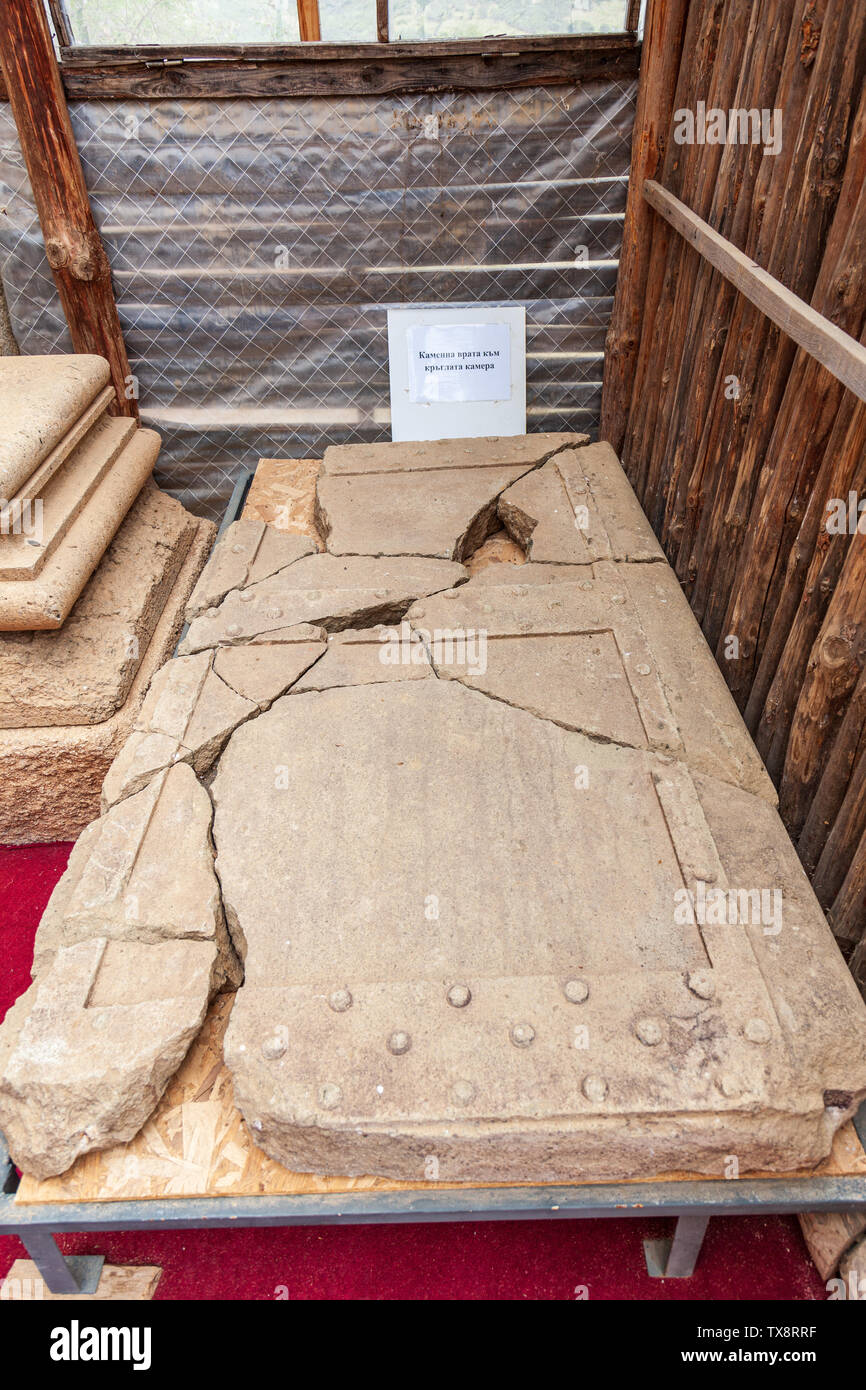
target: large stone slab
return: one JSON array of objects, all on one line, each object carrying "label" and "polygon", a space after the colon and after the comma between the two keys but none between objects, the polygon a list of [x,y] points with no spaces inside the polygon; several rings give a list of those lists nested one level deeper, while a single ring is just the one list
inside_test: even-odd
[{"label": "large stone slab", "polygon": [[[97,356],[83,354],[5,357],[0,358],[0,496],[5,502],[15,497],[45,459],[61,444],[90,404],[108,384],[110,377],[109,363]],[[57,459],[58,468],[65,457],[62,453]]]},{"label": "large stone slab", "polygon": [[152,471],[162,443],[156,431],[137,430],[110,470],[79,512],[38,574],[31,578],[0,581],[0,631],[47,630],[61,627]]},{"label": "large stone slab", "polygon": [[56,632],[0,635],[0,725],[21,718],[31,721],[27,727],[0,727],[0,843],[12,844],[73,839],[100,813],[100,791],[108,769],[131,731],[153,675],[173,652],[182,624],[184,606],[205,561],[214,536],[213,524],[191,517],[177,501],[147,485],[64,627]]},{"label": "large stone slab", "polygon": [[510,583],[497,583],[493,566],[457,589],[418,601],[408,612],[405,619],[428,647],[437,673],[569,728],[635,747],[653,748],[677,753],[696,769],[745,787],[775,804],[776,793],[672,571],[665,565],[629,565],[600,560],[590,567],[530,565],[509,572]]},{"label": "large stone slab", "polygon": [[256,637],[301,624],[320,625],[332,631],[360,625],[369,626],[399,618],[415,597],[455,586],[469,576],[463,566],[449,561],[421,558],[314,555],[304,557],[269,578],[241,590],[233,589],[216,609],[210,609],[192,622],[179,651],[185,656],[215,645],[241,645]]},{"label": "large stone slab", "polygon": [[131,419],[106,415],[89,430],[80,444],[64,462],[33,505],[20,513],[20,521],[16,528],[10,528],[10,534],[0,537],[0,581],[32,579],[39,574],[135,432],[137,424]]},{"label": "large stone slab", "polygon": [[[293,1169],[412,1178],[441,1178],[562,1180],[681,1168],[719,1173],[732,1152],[744,1168],[792,1169],[827,1153],[833,1132],[866,1092],[866,1014],[774,810],[758,797],[690,773],[679,759],[592,740],[451,682],[424,680],[292,694],[231,736],[212,787],[217,867],[234,939],[244,942],[246,975],[225,1041],[238,1104],[264,1151]],[[700,894],[709,890],[781,892],[785,911],[734,925],[703,920]],[[288,748],[293,750],[289,777],[273,777]]]}]

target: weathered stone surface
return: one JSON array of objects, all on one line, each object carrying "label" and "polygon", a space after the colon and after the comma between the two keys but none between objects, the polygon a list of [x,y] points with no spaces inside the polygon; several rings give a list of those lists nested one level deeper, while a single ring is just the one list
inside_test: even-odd
[{"label": "weathered stone surface", "polygon": [[51,965],[11,1009],[0,1029],[0,1125],[15,1163],[37,1178],[64,1172],[80,1154],[131,1139],[145,1123],[204,1020],[212,988],[213,946],[204,941],[178,940],[148,944],[95,937],[58,952]]},{"label": "weathered stone surface", "polygon": [[45,458],[62,440],[88,406],[110,380],[109,364],[100,357],[82,354],[6,357],[0,358],[0,496],[7,501],[15,496]]},{"label": "weathered stone surface", "polygon": [[[148,483],[138,497],[68,619],[59,631],[0,634],[0,729],[99,723],[111,717],[123,705],[145,651],[195,537],[200,533],[200,523],[177,502]],[[202,538],[212,538],[213,528],[209,525]]]},{"label": "weathered stone surface", "polygon": [[316,663],[326,650],[325,631],[302,625],[288,632],[270,634],[274,641],[259,638],[243,647],[222,648],[216,652],[213,670],[233,689],[262,708],[268,707],[272,701],[295,685],[304,672]]},{"label": "weathered stone surface", "polygon": [[[862,1005],[772,806],[747,793],[689,773],[677,760],[588,739],[451,682],[427,680],[290,695],[232,735],[213,784],[218,872],[233,933],[245,942],[246,981],[233,1011],[225,1048],[238,1102],[260,1146],[292,1169],[422,1178],[435,1157],[440,1178],[557,1180],[670,1169],[721,1172],[726,1154],[737,1153],[742,1168],[791,1169],[824,1156],[834,1130],[866,1092],[866,1032]],[[784,918],[776,925],[717,925],[676,916],[684,892],[699,902],[700,885],[784,890]],[[280,785],[272,775],[286,748],[293,749],[290,778]]]},{"label": "weathered stone surface", "polygon": [[433,676],[433,671],[424,646],[416,639],[407,623],[394,627],[378,626],[370,629],[348,630],[330,636],[325,653],[292,688],[294,693],[332,688],[338,686],[373,684],[386,681],[418,679]]},{"label": "weathered stone surface", "polygon": [[463,566],[448,561],[420,558],[314,555],[304,557],[275,575],[241,591],[233,590],[215,610],[209,610],[192,622],[180,649],[184,655],[212,646],[242,644],[256,637],[303,623],[318,624],[332,630],[389,621],[400,616],[413,598],[455,585],[468,576]]},{"label": "weathered stone surface", "polygon": [[607,561],[580,568],[527,565],[511,575],[512,583],[495,583],[493,567],[456,590],[421,600],[408,611],[407,620],[431,645],[436,672],[564,726],[629,745],[676,752],[697,769],[742,786],[775,803],[776,793],[676,580],[667,565],[624,565]]},{"label": "weathered stone surface", "polygon": [[339,445],[330,447],[324,452],[323,474],[334,476],[369,473],[516,465],[526,470],[539,464],[559,450],[584,444],[589,439],[587,435],[564,433],[538,433],[521,436],[465,438],[436,441]]},{"label": "weathered stone surface", "polygon": [[320,477],[317,487],[319,525],[330,553],[353,555],[422,555],[463,561],[496,526],[496,497],[524,472],[525,464],[495,467],[452,468]]},{"label": "weathered stone surface", "polygon": [[498,512],[504,525],[536,563],[584,564],[603,559],[648,561],[665,559],[663,552],[612,449],[604,442],[561,451],[540,469],[523,478],[499,497]]},{"label": "weathered stone surface", "polygon": [[589,524],[586,530],[586,539],[594,558],[639,561],[665,560],[664,553],[613,450],[607,443],[599,442],[577,450],[564,451],[557,457],[557,466],[574,509],[584,506],[589,510]]},{"label": "weathered stone surface", "polygon": [[212,808],[209,796],[187,764],[178,764],[152,780],[145,789],[127,798],[88,826],[75,845],[67,869],[54,890],[39,926],[34,947],[34,977],[48,968],[57,950],[94,937],[150,943],[169,939],[210,941],[215,947],[215,985],[239,980],[238,964],[226,934],[219,887],[214,871],[210,834]]},{"label": "weathered stone surface", "polygon": [[309,536],[317,550],[324,550],[324,544],[317,530],[315,519],[315,500],[316,480],[321,467],[321,459],[260,459],[244,505],[244,518],[265,522],[279,530]]},{"label": "weathered stone surface", "polygon": [[[16,717],[19,703],[37,726],[9,728],[0,731],[0,843],[11,844],[74,839],[100,812],[100,792],[107,770],[131,731],[153,674],[172,653],[182,624],[184,605],[205,561],[215,532],[211,523],[192,518],[177,501],[147,486],[63,629],[58,632],[0,636],[0,687],[5,691],[1,718]],[[55,724],[40,724],[54,707],[60,717]]]},{"label": "weathered stone surface", "polygon": [[207,609],[220,603],[227,593],[267,578],[298,559],[315,551],[313,542],[306,536],[281,532],[258,521],[242,519],[231,524],[217,544],[191,596],[187,610],[187,621],[191,621]]},{"label": "weathered stone surface", "polygon": [[112,765],[103,787],[102,804],[103,810],[146,786],[156,772],[178,763],[188,763],[200,776],[208,771],[233,729],[258,710],[258,704],[241,696],[214,672],[212,651],[169,661],[154,677],[133,731]]},{"label": "weathered stone surface", "polygon": [[0,537],[0,580],[31,579],[39,574],[117,458],[136,431],[136,422],[126,417],[113,417],[105,415],[93,426],[51,479],[36,503],[19,514],[26,526],[10,527],[10,534]]},{"label": "weathered stone surface", "polygon": [[334,554],[421,555],[465,561],[497,526],[496,504],[499,494],[555,452],[586,437],[563,435],[536,435],[519,438],[481,439],[406,444],[337,446],[326,451],[322,474],[317,482],[317,521],[329,551]]},{"label": "weathered stone surface", "polygon": [[508,531],[523,548],[530,559],[539,562],[587,563],[591,557],[584,532],[576,524],[577,517],[571,505],[554,458],[538,470],[526,475],[503,493],[498,500],[498,515]]},{"label": "weathered stone surface", "polygon": [[30,580],[0,580],[0,631],[46,630],[60,627],[94,571],[152,470],[160,449],[160,436],[153,431],[141,429],[136,432],[96,491],[91,496],[38,574]]}]

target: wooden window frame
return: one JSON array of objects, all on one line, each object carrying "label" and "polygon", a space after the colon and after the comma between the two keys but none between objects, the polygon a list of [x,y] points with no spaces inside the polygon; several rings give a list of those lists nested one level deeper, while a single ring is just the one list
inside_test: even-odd
[{"label": "wooden window frame", "polygon": [[169,45],[85,46],[68,43],[72,36],[64,0],[46,0],[59,42],[60,71],[67,99],[156,99],[367,95],[504,89],[636,77],[641,49],[637,34],[640,0],[624,0],[626,28],[620,33],[593,35],[550,35],[391,43],[388,38],[388,0],[375,0],[378,39],[369,43],[322,43],[318,37],[318,0],[297,0],[302,42],[284,45]]}]

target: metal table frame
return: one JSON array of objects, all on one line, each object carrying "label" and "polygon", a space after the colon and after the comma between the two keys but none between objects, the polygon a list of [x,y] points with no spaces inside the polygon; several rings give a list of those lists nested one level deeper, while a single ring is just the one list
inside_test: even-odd
[{"label": "metal table frame", "polygon": [[[596,1183],[579,1186],[486,1187],[437,1190],[433,1188],[317,1194],[200,1198],[160,1198],[123,1201],[15,1204],[18,1177],[0,1133],[0,1233],[19,1236],[50,1292],[79,1294],[94,1291],[103,1257],[63,1257],[54,1236],[73,1232],[211,1228],[464,1221],[649,1217],[672,1217],[677,1220],[671,1239],[644,1242],[648,1273],[655,1278],[687,1278],[693,1273],[709,1220],[712,1216],[788,1214],[866,1209],[866,1176],[825,1176]],[[218,534],[240,515],[254,474],[249,470],[239,478]],[[853,1122],[866,1149],[866,1101]]]},{"label": "metal table frame", "polygon": [[[436,1189],[236,1197],[135,1199],[125,1201],[15,1204],[18,1176],[0,1135],[0,1233],[18,1235],[52,1293],[82,1293],[81,1271],[57,1247],[55,1235],[67,1232],[358,1224],[458,1221],[652,1217],[676,1217],[672,1240],[644,1242],[648,1271],[653,1277],[684,1278],[693,1273],[710,1216],[866,1210],[866,1175],[687,1180],[554,1186]],[[854,1122],[866,1148],[866,1103]]]}]

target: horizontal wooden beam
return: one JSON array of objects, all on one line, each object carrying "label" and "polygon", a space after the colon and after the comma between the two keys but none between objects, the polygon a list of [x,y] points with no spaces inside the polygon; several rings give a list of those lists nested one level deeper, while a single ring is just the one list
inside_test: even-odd
[{"label": "horizontal wooden beam", "polygon": [[420,43],[253,45],[226,47],[189,46],[185,47],[74,48],[61,50],[61,74],[67,99],[159,99],[372,95],[395,95],[401,93],[508,89],[539,85],[577,84],[596,79],[636,77],[641,49],[633,33],[608,36],[549,36]]},{"label": "horizontal wooden beam", "polygon": [[667,222],[740,292],[795,342],[861,399],[866,401],[866,347],[841,329],[778,281],[654,180],[645,180],[642,191],[645,199]]}]

